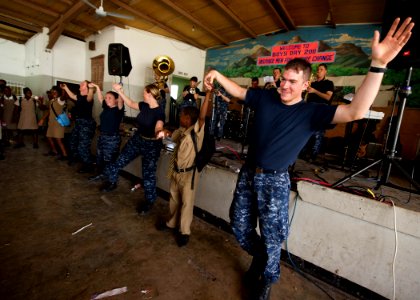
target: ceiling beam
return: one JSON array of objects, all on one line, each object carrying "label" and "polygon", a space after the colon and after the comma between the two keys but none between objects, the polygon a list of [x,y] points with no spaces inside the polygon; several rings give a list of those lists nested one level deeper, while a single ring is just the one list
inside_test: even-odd
[{"label": "ceiling beam", "polygon": [[70,6],[70,5],[74,5],[73,4],[72,0],[58,0],[61,2],[66,4]]},{"label": "ceiling beam", "polygon": [[73,25],[78,32],[85,32],[88,34],[92,34],[96,33],[99,29],[98,29],[87,23],[86,24],[83,20],[85,19],[79,20],[73,19],[74,20],[71,20],[72,27]]},{"label": "ceiling beam", "polygon": [[64,23],[60,23],[58,27],[55,28],[55,30],[49,33],[49,41],[47,46],[45,47],[48,49],[52,49],[55,44],[62,33],[64,29],[65,26]]},{"label": "ceiling beam", "polygon": [[40,32],[42,31],[42,27],[38,26],[33,26],[35,25],[28,24],[19,20],[13,19],[5,16],[1,16],[0,14],[0,22],[4,22],[8,24],[13,25],[19,28],[29,30],[35,32]]},{"label": "ceiling beam", "polygon": [[32,3],[27,0],[12,0],[16,3],[20,4],[25,7],[30,8],[34,10],[48,15],[55,18],[59,17],[59,13],[53,11],[45,7]]},{"label": "ceiling beam", "polygon": [[226,45],[228,44],[228,41],[222,38],[220,34],[214,31],[210,28],[210,26],[204,24],[199,20],[194,17],[189,13],[186,12],[186,10],[180,7],[170,0],[160,0],[168,6],[194,23],[201,27],[203,31],[209,33],[219,41]]},{"label": "ceiling beam", "polygon": [[72,31],[66,30],[66,29],[62,31],[62,35],[64,35],[74,38],[78,40],[85,41],[85,36],[78,33],[76,33]]},{"label": "ceiling beam", "polygon": [[22,14],[24,13],[19,13],[8,9],[7,14],[3,13],[0,13],[0,15],[7,17],[12,17],[16,20],[30,24],[36,25],[42,27],[48,27],[48,25],[46,22],[37,20],[34,20],[32,16],[26,15]]},{"label": "ceiling beam", "polygon": [[60,16],[60,17],[54,24],[50,26],[49,31],[49,42],[46,48],[48,49],[52,49],[54,45],[63,31],[65,27],[66,24],[70,22],[73,17],[78,14],[85,10],[87,8],[84,2],[80,0],[69,9],[65,14]]},{"label": "ceiling beam", "polygon": [[240,28],[242,28],[247,32],[250,37],[255,38],[257,37],[256,33],[248,26],[228,7],[222,2],[219,0],[212,0],[213,2],[227,14],[236,22],[240,25]]},{"label": "ceiling beam", "polygon": [[24,43],[31,37],[15,32],[13,32],[0,28],[0,37],[5,38],[3,39],[11,40],[15,41],[19,43]]},{"label": "ceiling beam", "polygon": [[6,30],[6,31],[11,33],[13,32],[29,38],[30,37],[35,34],[34,33],[34,32],[19,28],[15,27],[5,24],[0,23],[0,29]]},{"label": "ceiling beam", "polygon": [[107,17],[105,21],[110,23],[111,24],[123,29],[127,29],[127,25],[123,23],[118,21],[115,18],[111,17]]},{"label": "ceiling beam", "polygon": [[27,39],[25,40],[19,39],[5,35],[0,31],[0,38],[4,38],[3,39],[18,43],[19,44],[25,44],[27,40]]},{"label": "ceiling beam", "polygon": [[186,42],[198,48],[202,49],[206,48],[204,46],[191,39],[186,36],[185,36],[172,28],[145,14],[132,8],[126,4],[118,0],[109,0],[118,6],[120,6],[134,15],[149,22],[154,25],[159,27],[163,29],[177,37],[178,37],[179,40]]},{"label": "ceiling beam", "polygon": [[281,23],[280,25],[285,29],[288,31],[295,30],[296,28],[292,18],[281,0],[265,0],[266,3],[274,14],[277,20]]}]

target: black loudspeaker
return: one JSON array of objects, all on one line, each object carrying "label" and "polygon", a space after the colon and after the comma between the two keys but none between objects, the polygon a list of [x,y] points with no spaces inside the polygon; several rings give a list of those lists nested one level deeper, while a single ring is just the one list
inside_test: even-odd
[{"label": "black loudspeaker", "polygon": [[118,43],[110,43],[108,49],[108,71],[109,75],[124,76],[128,76],[132,68],[129,51],[129,49],[122,44]]},{"label": "black loudspeaker", "polygon": [[388,68],[399,70],[407,68],[411,66],[416,68],[420,68],[420,40],[417,25],[420,20],[419,10],[417,8],[418,3],[417,0],[386,0],[381,33],[381,39],[383,39],[390,28],[395,18],[400,17],[402,22],[406,17],[410,16],[416,24],[412,32],[412,35],[409,41],[398,55],[388,66]]}]

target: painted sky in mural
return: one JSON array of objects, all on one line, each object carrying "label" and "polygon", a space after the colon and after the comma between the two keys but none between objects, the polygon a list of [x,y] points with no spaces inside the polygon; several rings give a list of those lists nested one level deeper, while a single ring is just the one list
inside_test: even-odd
[{"label": "painted sky in mural", "polygon": [[[223,70],[227,68],[238,67],[241,60],[248,59],[247,62],[242,63],[242,65],[246,64],[257,63],[258,57],[265,56],[270,56],[273,47],[280,45],[319,41],[320,45],[319,51],[336,51],[338,57],[342,56],[341,60],[336,60],[336,63],[346,66],[354,66],[358,67],[357,64],[364,63],[364,60],[368,61],[370,54],[370,45],[374,30],[381,30],[380,25],[365,24],[363,25],[345,25],[339,26],[335,29],[324,27],[304,27],[297,30],[279,34],[266,36],[261,36],[256,39],[248,39],[233,43],[223,48],[215,49],[209,49],[207,53],[207,58],[206,65],[214,67],[219,70]],[[353,56],[352,60],[347,59],[343,60],[346,55],[348,57]]]}]

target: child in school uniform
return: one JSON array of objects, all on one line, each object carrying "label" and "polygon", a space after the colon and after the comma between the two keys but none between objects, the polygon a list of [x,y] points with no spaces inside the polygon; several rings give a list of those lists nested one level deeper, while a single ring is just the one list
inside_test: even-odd
[{"label": "child in school uniform", "polygon": [[19,99],[15,101],[15,107],[20,113],[19,120],[17,125],[18,133],[16,148],[24,147],[24,137],[25,133],[30,133],[33,137],[33,148],[35,149],[39,148],[38,141],[38,126],[37,113],[38,107],[42,98],[37,97],[32,95],[31,89],[27,87],[23,88],[24,97]]},{"label": "child in school uniform", "polygon": [[160,220],[157,224],[157,229],[160,230],[180,228],[177,237],[177,243],[179,247],[187,245],[191,232],[191,225],[193,218],[193,211],[196,191],[198,186],[199,176],[194,164],[196,153],[191,135],[191,131],[195,132],[197,148],[200,152],[204,137],[204,133],[205,117],[207,112],[208,104],[211,92],[207,92],[200,111],[196,107],[190,106],[183,108],[180,113],[180,127],[172,133],[165,130],[157,134],[160,138],[171,135],[173,140],[177,145],[174,150],[173,164],[169,166],[169,174],[171,182],[170,187],[169,216],[168,221]]}]

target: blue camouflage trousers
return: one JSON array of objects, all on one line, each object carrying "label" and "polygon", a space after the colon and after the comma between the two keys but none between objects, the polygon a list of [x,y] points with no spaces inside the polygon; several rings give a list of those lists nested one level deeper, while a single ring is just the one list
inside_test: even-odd
[{"label": "blue camouflage trousers", "polygon": [[[230,211],[231,227],[236,238],[243,249],[253,256],[263,258],[266,263],[262,276],[262,280],[266,283],[274,283],[280,278],[280,266],[281,244],[287,238],[289,229],[288,220],[288,214],[290,187],[290,180],[287,170],[283,172],[275,174],[257,174],[244,165],[240,171]],[[259,224],[260,235],[256,232],[257,220]]]},{"label": "blue camouflage trousers", "polygon": [[321,149],[323,140],[325,134],[325,130],[321,130],[315,132],[312,137],[313,141],[311,152],[311,158],[314,159],[316,158]]},{"label": "blue camouflage trousers", "polygon": [[115,183],[118,181],[119,171],[138,156],[142,154],[142,174],[145,198],[148,203],[154,203],[157,197],[156,184],[156,174],[157,164],[160,154],[162,146],[162,140],[153,140],[145,139],[138,134],[135,134],[129,139],[115,162],[106,166],[104,172],[110,182]]},{"label": "blue camouflage trousers", "polygon": [[98,138],[97,145],[97,151],[96,155],[97,167],[100,173],[104,169],[106,165],[116,160],[118,156],[121,142],[121,138],[119,134],[109,135],[103,134],[101,133]]},{"label": "blue camouflage trousers", "polygon": [[92,164],[91,144],[95,133],[96,127],[96,123],[94,119],[87,120],[85,119],[76,119],[74,127],[71,133],[70,142],[70,148],[71,154],[73,158],[78,158],[85,164]]},{"label": "blue camouflage trousers", "polygon": [[225,105],[219,105],[215,110],[214,114],[215,114],[212,121],[212,124],[210,124],[210,133],[216,137],[221,138],[223,137],[224,128],[226,121],[228,113],[227,106]]}]

